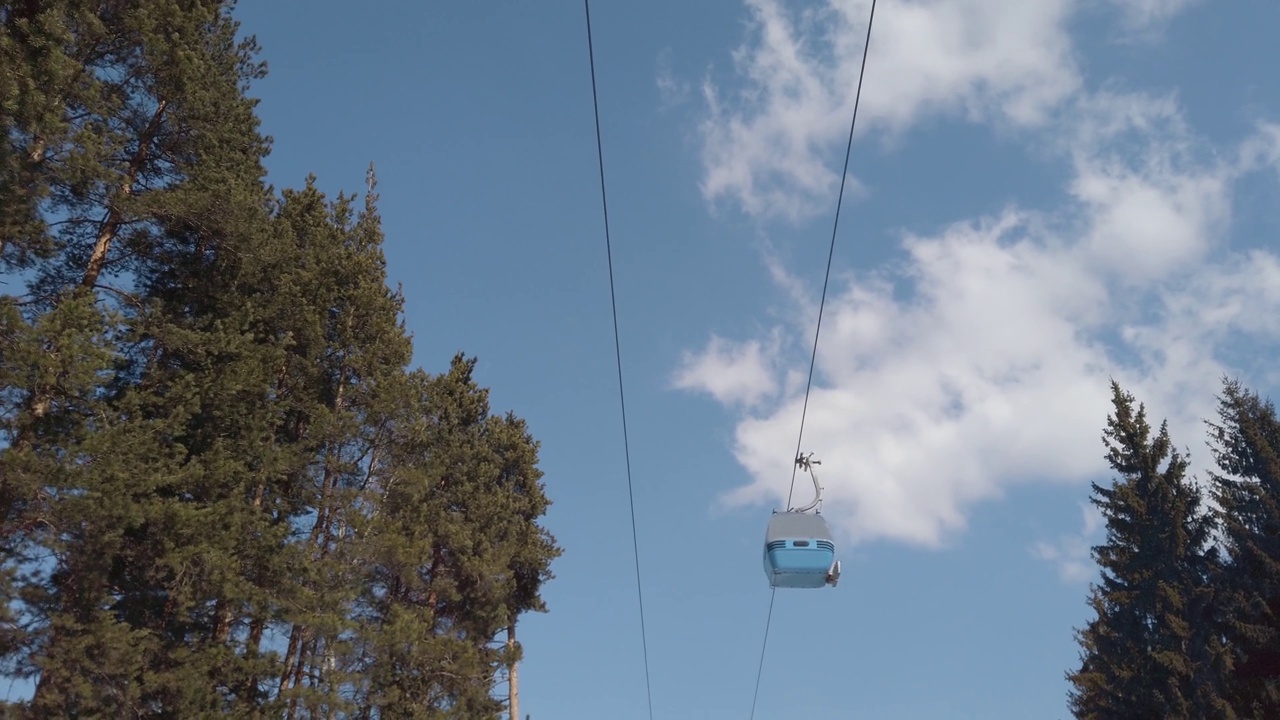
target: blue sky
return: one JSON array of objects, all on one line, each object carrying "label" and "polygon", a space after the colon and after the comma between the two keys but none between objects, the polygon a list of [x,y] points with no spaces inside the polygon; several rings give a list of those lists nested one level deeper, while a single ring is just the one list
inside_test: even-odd
[{"label": "blue sky", "polygon": [[[1102,539],[1097,517],[1085,510],[1089,481],[1107,479],[1100,439],[1111,375],[1135,391],[1203,468],[1202,428],[1223,372],[1274,394],[1277,370],[1262,362],[1280,346],[1280,265],[1275,207],[1280,166],[1280,96],[1271,34],[1280,10],[1267,0],[885,0],[878,7],[803,447],[823,462],[824,514],[836,528],[844,573],[838,589],[778,592],[756,718],[1066,718],[1064,673],[1077,663],[1072,629],[1087,622],[1088,546]],[[581,3],[346,3],[243,3],[236,14],[263,45],[271,76],[254,86],[265,131],[276,138],[268,166],[276,186],[297,186],[313,171],[326,191],[361,190],[367,163],[377,163],[391,282],[403,284],[417,364],[439,372],[458,349],[477,356],[496,411],[516,410],[539,438],[552,508],[546,523],[566,549],[544,594],[551,611],[522,621],[521,711],[541,720],[647,717],[583,12]],[[770,593],[759,560],[767,517],[785,498],[869,0],[599,3],[592,10],[655,718],[740,719],[749,713]]]},{"label": "blue sky", "polygon": [[[1280,269],[1275,246],[1280,107],[1270,35],[1280,11],[1264,0],[1214,4],[1198,0],[885,0],[878,7],[806,434],[826,488],[824,513],[837,529],[845,574],[835,590],[778,592],[757,718],[1065,718],[1065,672],[1077,662],[1072,629],[1087,622],[1088,546],[1102,539],[1098,518],[1084,509],[1090,481],[1108,478],[1100,438],[1111,375],[1136,391],[1203,467],[1202,419],[1224,371],[1272,393],[1278,378],[1262,363],[1280,340]],[[552,508],[546,522],[566,550],[545,593],[551,612],[523,620],[522,711],[537,719],[647,718],[582,4],[374,2],[359,12],[328,2],[243,4],[237,14],[263,44],[271,75],[255,87],[266,132],[275,136],[271,181],[295,186],[311,171],[326,190],[359,189],[366,163],[377,162],[392,282],[403,283],[417,364],[439,371],[457,349],[477,355],[496,410],[515,409],[539,436]],[[738,719],[749,713],[769,596],[759,552],[770,509],[784,502],[868,2],[646,2],[592,6],[655,717]]]}]

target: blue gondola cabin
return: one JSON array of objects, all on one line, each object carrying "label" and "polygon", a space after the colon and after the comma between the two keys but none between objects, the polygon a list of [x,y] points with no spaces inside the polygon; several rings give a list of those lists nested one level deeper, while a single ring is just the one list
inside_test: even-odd
[{"label": "blue gondola cabin", "polygon": [[766,535],[764,554],[764,568],[772,588],[820,588],[827,585],[835,586],[839,578],[840,564],[835,559],[834,539],[824,518],[815,513],[791,511],[774,514],[769,523]]}]

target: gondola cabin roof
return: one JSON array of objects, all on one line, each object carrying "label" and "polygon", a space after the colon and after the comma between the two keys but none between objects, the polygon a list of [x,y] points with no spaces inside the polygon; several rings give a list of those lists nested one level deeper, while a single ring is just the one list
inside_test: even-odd
[{"label": "gondola cabin roof", "polygon": [[775,540],[794,539],[818,539],[834,541],[834,538],[825,520],[821,515],[814,513],[788,512],[779,512],[771,516],[766,535],[766,544]]}]

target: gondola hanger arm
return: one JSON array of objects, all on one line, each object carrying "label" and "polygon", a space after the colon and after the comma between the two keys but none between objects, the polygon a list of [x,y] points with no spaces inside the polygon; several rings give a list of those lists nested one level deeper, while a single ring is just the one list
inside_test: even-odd
[{"label": "gondola hanger arm", "polygon": [[812,466],[821,464],[821,461],[811,460],[813,453],[811,452],[806,455],[801,453],[796,459],[796,464],[809,473],[813,482],[815,490],[815,497],[811,503],[805,507],[793,510],[789,509],[789,512],[806,512],[818,506],[821,502],[822,488]]}]

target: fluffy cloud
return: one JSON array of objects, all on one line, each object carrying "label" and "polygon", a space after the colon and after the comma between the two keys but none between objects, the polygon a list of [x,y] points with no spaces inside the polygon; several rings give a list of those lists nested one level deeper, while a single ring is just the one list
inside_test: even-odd
[{"label": "fluffy cloud", "polygon": [[[1239,334],[1280,337],[1280,263],[1265,251],[1205,264],[1206,251],[1225,214],[1229,172],[1216,165],[1183,172],[1151,170],[1150,154],[1164,151],[1157,145],[1134,166],[1112,168],[1110,192],[1084,196],[1071,207],[1082,236],[1060,235],[1040,213],[1013,208],[996,217],[955,224],[933,237],[907,236],[905,270],[896,276],[855,277],[828,299],[803,447],[820,450],[827,493],[825,509],[855,542],[879,537],[932,546],[963,526],[967,507],[1023,482],[1083,482],[1099,475],[1099,431],[1108,410],[1108,380],[1114,377],[1148,403],[1154,416],[1168,417],[1176,441],[1204,461],[1201,420],[1214,410],[1210,384],[1228,369],[1217,351]],[[789,382],[783,398],[740,420],[736,436],[736,455],[755,480],[727,497],[730,504],[784,503],[804,385]],[[777,393],[779,373],[802,373],[804,357],[783,353],[784,344],[775,341],[771,357],[756,340],[736,346],[718,337],[706,355],[685,359],[689,368],[706,367],[719,386],[686,373],[683,385],[725,398],[767,399]],[[902,300],[896,284],[910,284],[912,292]],[[1117,253],[1103,241],[1130,243]],[[1078,174],[1074,188],[1099,174]]]},{"label": "fluffy cloud", "polygon": [[[906,260],[890,269],[843,278],[828,298],[803,448],[817,451],[827,516],[849,541],[887,539],[934,547],[965,526],[968,508],[1019,483],[1082,483],[1104,472],[1099,434],[1109,408],[1108,379],[1115,378],[1146,402],[1153,417],[1168,417],[1175,442],[1192,450],[1193,470],[1205,462],[1201,419],[1212,415],[1214,378],[1238,367],[1229,354],[1238,339],[1280,339],[1280,263],[1271,253],[1233,254],[1219,244],[1231,224],[1231,188],[1243,173],[1277,163],[1280,133],[1267,125],[1229,154],[1208,147],[1187,128],[1174,98],[1082,89],[1065,27],[1076,2],[901,1],[877,15],[861,126],[899,131],[928,113],[962,111],[967,118],[1021,127],[1031,140],[1071,160],[1062,202],[1043,209],[1011,207],[994,216],[958,222],[936,233],[902,237]],[[773,0],[749,0],[761,38],[739,50],[736,61],[748,84],[732,112],[709,90],[704,191],[708,199],[735,198],[749,215],[795,217],[834,193],[835,140],[846,130],[867,3],[834,1],[792,19]],[[816,305],[775,262],[770,265],[793,308],[767,342],[714,339],[703,352],[687,356],[677,384],[741,406],[734,452],[753,480],[725,497],[729,505],[786,503],[812,333]],[[1146,3],[1129,18],[1135,24],[1162,22],[1188,3]],[[1045,545],[1038,552],[1056,561],[1082,564],[1077,551]],[[801,477],[796,499],[806,503]]]},{"label": "fluffy cloud", "polygon": [[[782,0],[745,0],[751,19],[752,37],[733,54],[734,66],[747,84],[729,95],[708,78],[701,89],[709,111],[702,125],[704,174],[701,191],[710,202],[733,198],[752,216],[797,219],[828,208],[824,203],[840,180],[838,168],[829,167],[834,147],[847,137],[871,0],[825,0],[800,13],[788,13]],[[1052,120],[1055,112],[1079,93],[1083,84],[1068,31],[1069,22],[1091,3],[1087,0],[897,0],[877,9],[858,124],[860,134],[880,130],[893,138],[927,116],[954,113],[974,122],[992,122],[1017,128],[1039,128]],[[1108,0],[1130,34],[1148,36],[1197,0]],[[672,86],[668,72],[660,69],[658,84]],[[862,187],[851,177],[853,193]]]},{"label": "fluffy cloud", "polygon": [[705,349],[699,353],[686,353],[681,367],[672,384],[679,389],[695,389],[708,392],[720,403],[754,405],[776,393],[777,387],[772,370],[774,351],[768,350],[758,341],[735,344],[714,335]]},{"label": "fluffy cloud", "polygon": [[[710,112],[703,126],[705,175],[701,190],[711,202],[725,196],[739,200],[749,214],[798,218],[815,210],[839,182],[839,171],[828,167],[832,144],[847,138],[870,4],[870,0],[829,0],[793,19],[778,0],[747,0],[758,39],[735,52],[735,65],[748,84],[727,102],[710,80],[702,87]],[[1037,125],[1080,85],[1065,26],[1071,0],[897,0],[878,9],[868,62],[869,70],[859,111],[859,128],[901,132],[927,112],[960,112],[975,120],[997,119],[1018,125]]]},{"label": "fluffy cloud", "polygon": [[1083,242],[1098,268],[1136,285],[1165,278],[1177,270],[1206,257],[1212,240],[1225,234],[1230,218],[1229,186],[1244,166],[1200,157],[1213,154],[1194,141],[1172,98],[1105,92],[1081,96],[1073,106],[1073,121],[1063,130],[1064,148],[1074,160],[1074,175],[1069,194],[1082,204],[1087,223]]}]

